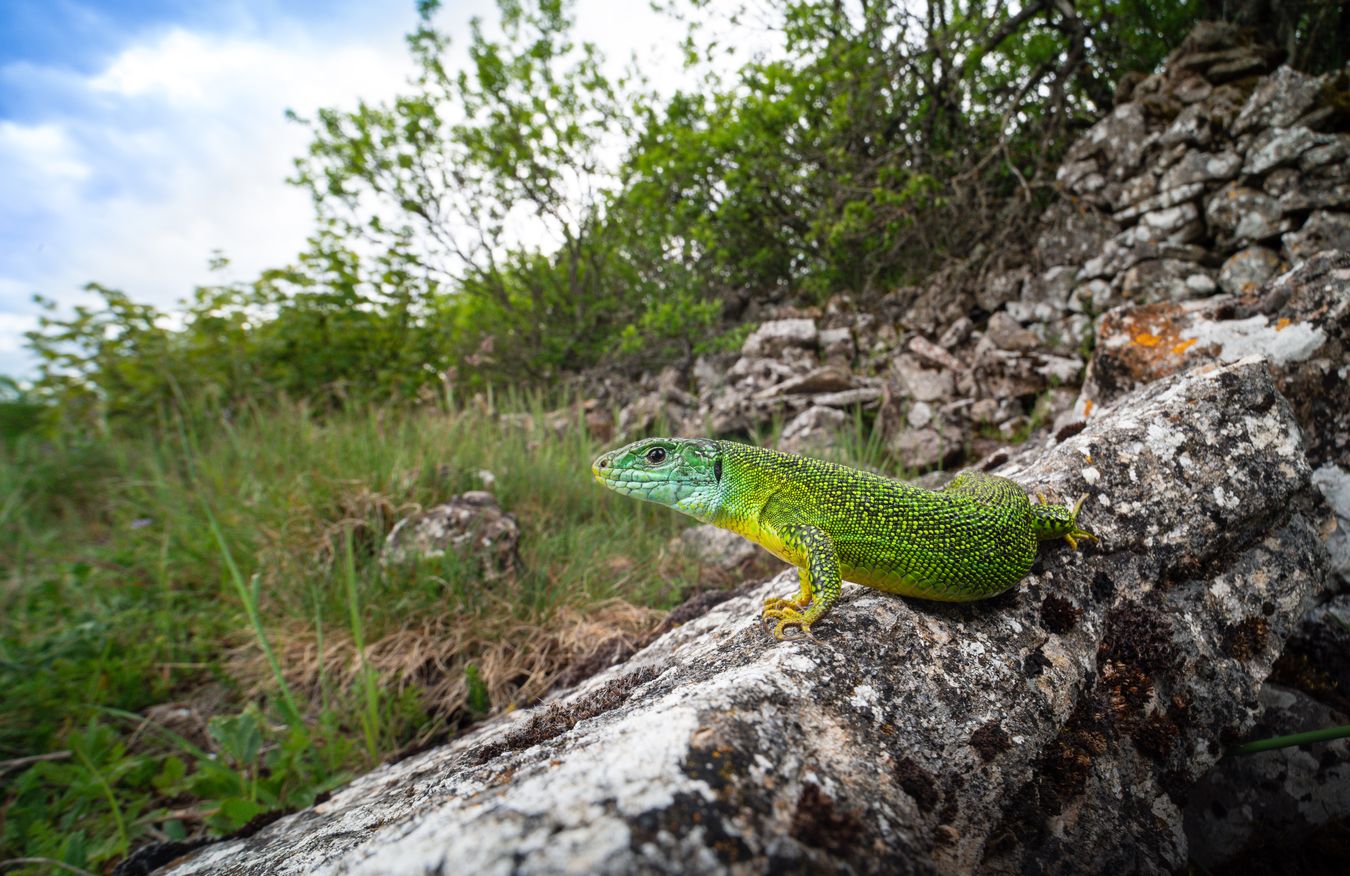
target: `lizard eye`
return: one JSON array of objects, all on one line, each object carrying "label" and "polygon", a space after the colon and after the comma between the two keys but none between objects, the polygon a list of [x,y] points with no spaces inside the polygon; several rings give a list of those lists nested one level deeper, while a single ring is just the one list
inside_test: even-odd
[{"label": "lizard eye", "polygon": [[651,448],[644,456],[649,463],[654,465],[662,463],[666,459],[667,453],[665,449],[659,446]]}]

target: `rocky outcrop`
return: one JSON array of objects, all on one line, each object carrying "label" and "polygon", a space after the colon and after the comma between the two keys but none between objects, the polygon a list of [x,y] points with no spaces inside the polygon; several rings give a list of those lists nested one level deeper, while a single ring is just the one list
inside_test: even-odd
[{"label": "rocky outcrop", "polygon": [[1003,598],[962,606],[910,601],[850,585],[813,640],[776,643],[758,626],[757,607],[765,597],[796,588],[791,571],[668,632],[629,660],[548,704],[496,719],[471,736],[366,775],[317,806],[178,861],[172,873],[669,872],[1172,872],[1184,866],[1190,853],[1181,818],[1188,788],[1257,720],[1260,687],[1312,595],[1323,587],[1326,562],[1311,513],[1310,471],[1292,411],[1263,362],[1245,360],[1165,378],[1115,400],[1081,432],[1043,452],[1026,449],[999,469],[1026,484],[1064,495],[1090,493],[1083,520],[1103,537],[1099,548],[1046,547],[1030,578]]},{"label": "rocky outcrop", "polygon": [[1350,459],[1350,252],[1320,254],[1260,288],[1238,296],[1220,295],[1197,301],[1167,302],[1118,308],[1106,314],[1099,324],[1096,350],[1075,411],[1089,420],[1096,410],[1124,392],[1171,373],[1209,363],[1232,362],[1249,355],[1261,355],[1270,362],[1281,392],[1290,400],[1308,442],[1308,454],[1313,466]]},{"label": "rocky outcrop", "polygon": [[513,515],[503,512],[493,494],[482,491],[471,491],[450,498],[447,502],[400,520],[388,534],[381,555],[382,562],[393,563],[434,560],[450,552],[462,561],[476,564],[487,581],[514,571],[519,566],[518,551],[520,528]]},{"label": "rocky outcrop", "polygon": [[[812,640],[776,644],[756,627],[759,601],[795,588],[794,575],[703,600],[633,658],[541,707],[498,718],[471,736],[363,777],[316,807],[184,859],[174,872],[1164,872],[1280,858],[1263,825],[1314,847],[1348,819],[1346,743],[1220,760],[1236,740],[1347,721],[1343,588],[1350,573],[1350,115],[1350,77],[1303,75],[1235,28],[1204,25],[1153,75],[1122,82],[1116,108],[1073,145],[1057,179],[1064,196],[1040,216],[1035,248],[1019,266],[987,276],[975,291],[952,293],[942,276],[861,307],[844,294],[821,306],[772,309],[738,349],[629,382],[607,375],[585,402],[519,423],[561,432],[578,423],[599,439],[630,439],[647,431],[763,437],[781,423],[780,448],[823,454],[861,420],[895,464],[933,477],[971,460],[1066,497],[1089,492],[1084,519],[1104,541],[1079,553],[1047,547],[1031,576],[1012,594],[968,607],[912,602],[851,586]],[[733,576],[746,570],[745,544],[695,528],[679,544]]]}]

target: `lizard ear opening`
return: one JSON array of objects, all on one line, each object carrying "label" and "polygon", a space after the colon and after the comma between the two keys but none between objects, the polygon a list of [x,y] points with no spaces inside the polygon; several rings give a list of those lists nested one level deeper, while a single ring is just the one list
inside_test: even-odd
[{"label": "lizard ear opening", "polygon": [[719,458],[714,461],[713,471],[715,479],[719,484],[721,480],[723,472],[723,466],[722,459]]}]

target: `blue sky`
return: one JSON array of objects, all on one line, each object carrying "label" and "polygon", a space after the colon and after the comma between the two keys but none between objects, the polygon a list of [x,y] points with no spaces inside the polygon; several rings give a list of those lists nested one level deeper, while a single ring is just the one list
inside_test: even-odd
[{"label": "blue sky", "polygon": [[[246,279],[292,260],[312,227],[306,195],[283,182],[306,143],[304,129],[284,119],[287,108],[306,116],[317,108],[383,100],[402,89],[411,70],[403,37],[415,25],[415,0],[207,0],[0,0],[0,373],[23,377],[33,368],[21,334],[36,325],[35,292],[68,307],[92,300],[80,289],[91,280],[123,290],[136,299],[169,308],[197,285],[215,280],[206,267],[215,250],[232,260],[225,279]],[[579,0],[578,36],[597,42],[616,66],[637,51],[651,70],[677,68],[672,24],[655,17],[641,0]],[[462,49],[470,17],[495,18],[493,0],[445,0],[438,23]],[[664,34],[670,55],[654,54],[650,43]]]}]

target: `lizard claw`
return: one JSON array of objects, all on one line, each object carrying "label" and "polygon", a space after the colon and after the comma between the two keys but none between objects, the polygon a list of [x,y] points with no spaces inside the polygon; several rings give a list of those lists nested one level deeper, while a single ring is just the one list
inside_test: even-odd
[{"label": "lizard claw", "polygon": [[[814,641],[814,637],[810,631],[810,622],[804,613],[793,607],[783,606],[767,608],[763,611],[761,617],[770,621],[779,620],[772,631],[774,638],[781,641],[785,639],[784,628],[791,625],[799,627],[804,636]],[[783,600],[787,603],[791,600]]]}]

